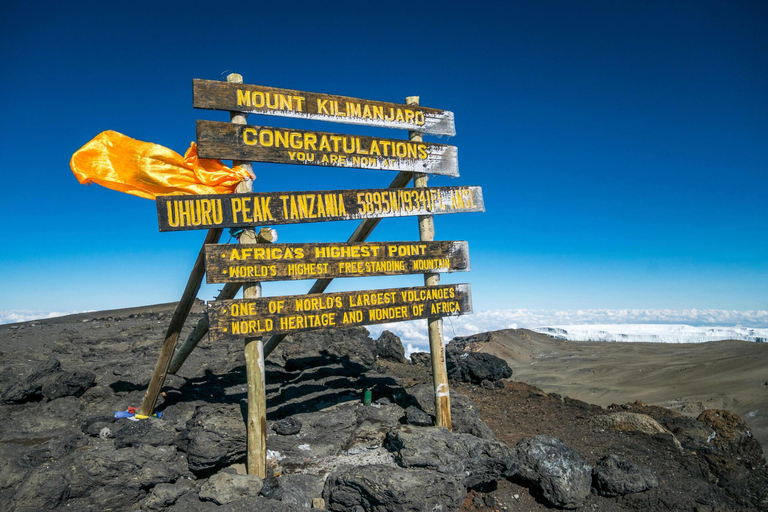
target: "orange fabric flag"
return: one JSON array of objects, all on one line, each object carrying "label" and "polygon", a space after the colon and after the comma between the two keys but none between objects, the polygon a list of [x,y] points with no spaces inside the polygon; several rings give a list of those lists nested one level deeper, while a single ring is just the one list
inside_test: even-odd
[{"label": "orange fabric flag", "polygon": [[240,182],[254,177],[250,171],[240,166],[229,168],[217,159],[198,159],[196,143],[192,142],[184,157],[170,149],[160,145],[136,140],[114,131],[103,131],[73,154],[69,165],[80,184],[96,183],[105,187],[152,200],[158,195],[203,194],[219,194],[232,193]]}]

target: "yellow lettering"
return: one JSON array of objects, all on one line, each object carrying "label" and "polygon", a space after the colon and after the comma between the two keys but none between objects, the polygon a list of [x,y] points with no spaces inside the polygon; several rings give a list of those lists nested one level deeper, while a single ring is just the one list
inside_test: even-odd
[{"label": "yellow lettering", "polygon": [[244,144],[249,145],[256,145],[257,143],[256,137],[258,133],[256,129],[251,127],[248,127],[243,130],[243,140]]},{"label": "yellow lettering", "polygon": [[251,101],[249,92],[238,88],[237,93],[237,106],[251,106]]}]

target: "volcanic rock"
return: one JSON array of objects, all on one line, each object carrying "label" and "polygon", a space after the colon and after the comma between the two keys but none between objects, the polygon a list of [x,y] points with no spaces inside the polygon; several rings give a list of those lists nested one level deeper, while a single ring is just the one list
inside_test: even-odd
[{"label": "volcanic rock", "polygon": [[376,346],[365,327],[351,327],[339,329],[310,331],[294,334],[286,337],[270,356],[272,360],[282,361],[287,370],[304,369],[306,361],[316,365],[320,361],[339,360],[353,365],[357,365],[363,369],[372,368],[376,360]]},{"label": "volcanic rock", "polygon": [[[495,436],[488,426],[480,419],[477,413],[476,407],[468,397],[456,392],[451,392],[451,415],[453,432],[460,433],[467,433],[485,439],[495,439]],[[434,417],[435,411],[435,406],[434,387],[430,384],[420,384],[407,389],[406,391],[408,396],[421,410]]]},{"label": "volcanic rock", "polygon": [[593,485],[596,492],[602,496],[610,497],[621,496],[645,491],[654,487],[658,486],[658,480],[649,470],[641,468],[637,465],[613,455],[608,455],[599,460],[594,471]]},{"label": "volcanic rock", "polygon": [[491,354],[479,352],[470,352],[458,353],[450,350],[446,352],[446,362],[449,379],[454,381],[467,382],[478,384],[485,380],[496,381],[502,379],[512,377],[512,370],[504,360]]},{"label": "volcanic rock", "polygon": [[233,405],[217,404],[215,405],[204,405],[198,408],[187,425],[188,431],[186,435],[188,440],[186,450],[190,469],[194,472],[210,472],[244,460],[246,455],[246,442],[247,434],[240,405]]},{"label": "volcanic rock", "polygon": [[12,363],[0,370],[0,382],[5,383],[0,389],[0,403],[5,404],[23,403],[28,401],[39,400],[42,396],[41,390],[47,379],[59,371],[61,365],[58,359],[50,359],[43,361],[24,361]]},{"label": "volcanic rock", "polygon": [[515,454],[509,447],[497,441],[481,439],[469,434],[453,434],[443,427],[415,428],[405,426],[388,434],[389,445],[397,452],[396,462],[404,468],[423,468],[454,476],[462,481],[467,488],[479,488],[497,480],[508,478],[516,473],[518,466]]},{"label": "volcanic rock", "polygon": [[573,450],[562,443],[559,439],[549,436],[541,435],[521,440],[515,448],[520,465],[519,475],[540,491],[543,498],[553,506],[565,508],[576,508],[581,506],[590,492],[592,476],[592,467],[588,464]]},{"label": "volcanic rock", "polygon": [[342,467],[330,474],[325,485],[324,496],[328,510],[341,512],[353,510],[363,510],[373,512],[419,512],[427,510],[441,510],[448,511],[457,510],[466,494],[464,487],[455,477],[424,469],[405,469],[381,465]]},{"label": "volcanic rock", "polygon": [[428,427],[434,425],[434,421],[433,417],[422,410],[416,406],[409,406],[405,411],[407,423],[411,425]]},{"label": "volcanic rock", "polygon": [[282,435],[293,435],[297,434],[301,431],[302,425],[297,419],[293,418],[284,418],[273,423],[272,428],[277,434]]},{"label": "volcanic rock", "polygon": [[245,498],[258,496],[263,484],[262,479],[255,475],[243,475],[220,472],[211,476],[201,487],[199,493],[200,500],[216,502],[216,504],[223,505]]},{"label": "volcanic rock", "polygon": [[388,360],[399,363],[406,362],[404,347],[399,337],[387,330],[384,330],[375,342],[375,346],[376,352],[379,358]]},{"label": "volcanic rock", "polygon": [[429,353],[425,352],[414,352],[410,354],[411,363],[415,365],[426,366],[431,366],[431,357]]}]

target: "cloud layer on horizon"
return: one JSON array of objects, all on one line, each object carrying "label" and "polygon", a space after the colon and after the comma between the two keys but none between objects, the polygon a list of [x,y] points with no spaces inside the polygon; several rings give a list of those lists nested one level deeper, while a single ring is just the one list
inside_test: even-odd
[{"label": "cloud layer on horizon", "polygon": [[73,314],[81,313],[83,311],[56,312],[52,312],[29,310],[4,310],[0,312],[0,324],[6,324],[44,319],[58,317]]},{"label": "cloud layer on horizon", "polygon": [[[679,324],[695,326],[731,326],[768,328],[768,310],[750,310],[746,311],[705,309],[686,309],[682,310],[662,309],[590,309],[568,310],[530,309],[497,309],[484,311],[460,317],[445,317],[444,322],[444,340],[448,341],[456,336],[466,336],[478,333],[504,329],[527,328],[574,325],[639,324]],[[428,349],[428,341],[426,321],[417,321],[374,325],[368,327],[372,337],[377,338],[383,330],[388,330],[399,336],[409,352]]]}]

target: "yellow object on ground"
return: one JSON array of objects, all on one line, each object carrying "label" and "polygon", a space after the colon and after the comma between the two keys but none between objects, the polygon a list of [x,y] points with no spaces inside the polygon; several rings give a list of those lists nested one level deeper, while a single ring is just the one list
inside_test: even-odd
[{"label": "yellow object on ground", "polygon": [[198,159],[196,143],[192,142],[184,157],[170,149],[160,145],[136,140],[114,131],[103,131],[73,154],[69,165],[81,184],[96,183],[105,187],[152,200],[159,195],[204,194],[219,194],[232,193],[241,181],[254,178],[250,171],[240,166],[229,168],[217,159]]}]

